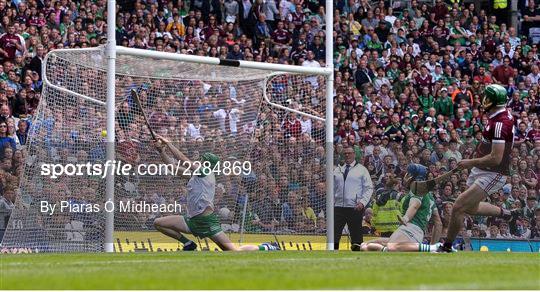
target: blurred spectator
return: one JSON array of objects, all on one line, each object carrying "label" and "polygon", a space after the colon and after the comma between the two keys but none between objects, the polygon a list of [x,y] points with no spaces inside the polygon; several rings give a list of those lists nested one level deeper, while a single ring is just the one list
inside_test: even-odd
[{"label": "blurred spectator", "polygon": [[398,186],[398,180],[394,178],[392,174],[386,174],[386,182],[375,190],[376,198],[373,207],[373,214],[372,225],[377,232],[378,235],[384,237],[389,237],[398,228],[399,224],[397,219],[397,215],[401,215],[401,205],[398,200],[399,199]]}]

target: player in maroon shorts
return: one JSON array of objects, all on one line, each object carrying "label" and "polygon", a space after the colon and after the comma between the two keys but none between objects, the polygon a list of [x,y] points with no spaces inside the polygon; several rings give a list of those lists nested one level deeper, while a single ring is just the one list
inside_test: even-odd
[{"label": "player in maroon shorts", "polygon": [[490,195],[501,189],[506,182],[506,177],[509,173],[509,169],[514,138],[514,121],[512,115],[505,107],[507,100],[507,90],[500,85],[492,84],[486,87],[482,105],[489,118],[488,124],[482,132],[482,140],[476,149],[475,158],[461,160],[458,164],[458,169],[471,169],[467,182],[468,189],[459,195],[453,206],[445,243],[440,247],[439,252],[452,252],[452,244],[462,227],[465,214],[474,215],[503,217],[508,220],[518,215],[517,210],[513,211],[506,210],[499,207],[483,201]]}]

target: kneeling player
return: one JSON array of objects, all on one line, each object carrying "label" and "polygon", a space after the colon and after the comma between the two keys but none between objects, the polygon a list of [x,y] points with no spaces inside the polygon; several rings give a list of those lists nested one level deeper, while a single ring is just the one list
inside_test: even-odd
[{"label": "kneeling player", "polygon": [[[193,175],[190,179],[187,185],[188,192],[187,197],[187,216],[174,215],[158,218],[154,221],[154,225],[157,230],[168,236],[178,240],[184,244],[184,250],[194,250],[198,247],[194,242],[185,237],[183,234],[192,234],[200,238],[209,238],[225,251],[276,250],[280,248],[271,244],[265,243],[258,246],[254,245],[245,245],[240,247],[236,247],[222,230],[218,215],[214,213],[214,207],[213,203],[215,194],[216,184],[215,176],[211,170],[207,175]],[[155,145],[163,160],[169,164],[177,164],[170,156],[166,154],[165,149],[169,150],[174,158],[184,162],[191,162],[186,156],[169,141],[162,137],[158,137]],[[205,153],[201,155],[201,163],[208,161],[211,169],[219,162],[219,158],[215,155],[211,153]],[[180,169],[180,173],[183,173],[184,169]]]},{"label": "kneeling player", "polygon": [[[401,224],[395,232],[388,238],[381,238],[366,242],[361,245],[361,251],[388,251],[393,252],[397,251],[408,252],[435,252],[440,244],[436,244],[439,240],[442,228],[442,223],[437,209],[435,205],[435,201],[431,193],[421,196],[417,196],[410,191],[402,200],[402,215],[397,217]],[[427,175],[427,168],[418,164],[411,164],[408,167],[404,182],[407,189],[413,180],[425,179]],[[432,231],[431,244],[423,244],[424,232],[431,218],[433,219],[434,226]]]}]

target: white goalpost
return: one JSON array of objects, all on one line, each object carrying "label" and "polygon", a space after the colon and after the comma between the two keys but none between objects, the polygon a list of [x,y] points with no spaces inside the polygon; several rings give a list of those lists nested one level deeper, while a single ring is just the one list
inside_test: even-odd
[{"label": "white goalpost", "polygon": [[[115,142],[116,136],[115,121],[116,117],[115,113],[116,75],[116,1],[112,0],[108,0],[107,5],[107,42],[106,46],[107,64],[107,95],[106,102],[107,124],[106,129],[107,133],[106,137],[107,141],[106,154],[106,159],[109,161],[115,161]],[[113,243],[114,237],[114,212],[108,212],[106,215],[105,230],[105,252],[114,252],[114,247]],[[106,179],[106,199],[114,202],[114,190],[115,178],[113,174],[109,174]]]},{"label": "white goalpost", "polygon": [[[280,234],[326,234],[326,250],[334,250],[333,178],[334,154],[333,139],[333,2],[326,0],[326,67],[308,67],[221,59],[136,49],[116,46],[115,33],[115,1],[108,0],[108,42],[104,47],[83,49],[64,49],[51,51],[45,58],[43,68],[44,92],[32,128],[28,145],[28,158],[21,183],[21,190],[1,246],[35,248],[41,251],[115,251],[115,232],[152,230],[151,221],[164,212],[134,213],[109,212],[104,207],[108,201],[117,204],[138,200],[167,203],[176,202],[186,191],[186,181],[169,176],[119,175],[111,172],[103,176],[64,176],[53,178],[41,175],[43,164],[102,163],[117,161],[138,165],[147,165],[159,162],[159,157],[150,143],[150,134],[143,121],[141,109],[136,106],[129,92],[134,89],[140,93],[143,110],[148,114],[152,131],[167,137],[195,160],[206,151],[216,153],[224,161],[250,162],[250,174],[235,176],[219,176],[215,205],[223,223],[230,227],[229,232],[248,233],[270,233],[265,224],[254,225],[250,222],[280,222],[279,227],[272,226],[271,230]],[[42,202],[60,201],[68,200],[69,208],[95,204],[103,207],[94,212],[43,213]],[[314,216],[307,219],[299,215],[310,209]],[[241,222],[241,230],[234,229]]]}]

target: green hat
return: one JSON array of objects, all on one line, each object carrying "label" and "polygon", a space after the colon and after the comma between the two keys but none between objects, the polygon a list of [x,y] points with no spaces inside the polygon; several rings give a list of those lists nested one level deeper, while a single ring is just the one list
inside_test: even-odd
[{"label": "green hat", "polygon": [[488,110],[493,107],[498,106],[502,106],[506,105],[507,99],[507,93],[506,89],[502,86],[497,84],[489,84],[485,89],[485,95],[482,102],[483,107],[487,110]]},{"label": "green hat", "polygon": [[215,164],[216,166],[220,160],[218,156],[210,152],[207,152],[201,155],[201,157],[202,162],[208,161],[209,163],[210,161],[210,167],[213,168],[214,168]]}]

